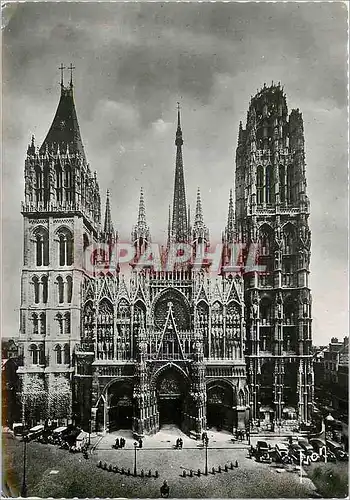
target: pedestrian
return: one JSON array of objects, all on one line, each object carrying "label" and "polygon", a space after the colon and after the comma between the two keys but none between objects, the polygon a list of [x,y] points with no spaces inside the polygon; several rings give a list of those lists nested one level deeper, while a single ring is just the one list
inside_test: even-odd
[{"label": "pedestrian", "polygon": [[141,438],[139,440],[139,448],[142,448],[143,444],[143,442]]},{"label": "pedestrian", "polygon": [[183,445],[183,441],[181,437],[179,440],[180,449],[182,449]]},{"label": "pedestrian", "polygon": [[115,448],[118,449],[119,449],[119,438],[116,438],[115,443]]},{"label": "pedestrian", "polygon": [[168,498],[169,496],[169,488],[168,484],[166,480],[164,480],[163,484],[160,489],[161,497],[164,498]]},{"label": "pedestrian", "polygon": [[122,448],[126,447],[125,446],[125,439],[122,437],[120,440],[121,449]]}]

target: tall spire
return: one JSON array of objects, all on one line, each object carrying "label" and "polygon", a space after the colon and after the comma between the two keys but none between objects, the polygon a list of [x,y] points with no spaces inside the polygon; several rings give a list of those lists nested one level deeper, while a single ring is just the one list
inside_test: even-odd
[{"label": "tall spire", "polygon": [[188,223],[186,210],[187,210],[184,176],[184,173],[182,151],[183,142],[180,115],[180,107],[178,102],[177,115],[177,126],[175,143],[176,147],[176,161],[175,176],[174,189],[173,206],[172,229],[172,237],[174,242],[186,242],[188,239]]},{"label": "tall spire", "polygon": [[168,217],[168,223],[167,234],[168,236],[167,247],[169,247],[171,240],[171,207],[169,204]]},{"label": "tall spire", "polygon": [[203,223],[203,215],[201,198],[200,189],[198,186],[197,193],[196,209],[194,225],[197,226],[201,226]]},{"label": "tall spire", "polygon": [[138,212],[138,217],[136,225],[133,227],[131,235],[132,241],[134,243],[138,241],[141,245],[145,242],[150,242],[150,233],[149,228],[147,224],[146,215],[145,203],[143,189],[141,186],[140,193]]},{"label": "tall spire", "polygon": [[147,227],[146,218],[145,204],[144,199],[143,189],[141,186],[140,193],[139,207],[138,216],[138,226],[141,227]]},{"label": "tall spire", "polygon": [[192,231],[192,237],[194,242],[196,242],[196,245],[200,243],[205,243],[205,245],[209,245],[209,231],[207,227],[204,223],[204,219],[203,214],[201,196],[199,186],[197,189],[197,195],[196,206],[195,217],[193,226]]},{"label": "tall spire", "polygon": [[226,241],[232,243],[234,239],[234,211],[233,198],[233,194],[232,189],[230,189],[230,193],[228,211],[228,216],[226,229],[225,234],[226,232]]},{"label": "tall spire", "polygon": [[110,195],[109,190],[107,190],[106,197],[105,217],[104,222],[104,233],[109,235],[113,235],[114,230],[112,222],[110,206]]}]

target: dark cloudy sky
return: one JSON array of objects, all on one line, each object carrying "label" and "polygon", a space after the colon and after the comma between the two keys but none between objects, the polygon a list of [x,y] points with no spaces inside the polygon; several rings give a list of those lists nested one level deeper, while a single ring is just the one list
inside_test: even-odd
[{"label": "dark cloudy sky", "polygon": [[181,101],[184,139],[184,160],[188,202],[194,207],[197,187],[201,187],[205,220],[210,229],[212,243],[218,242],[226,221],[229,190],[233,183],[234,159],[239,120],[245,121],[250,98],[265,82],[280,81],[285,87],[289,109],[299,107],[303,114],[305,129],[308,190],[311,203],[312,254],[311,285],[313,293],[314,343],[327,343],[331,336],[342,337],[348,333],[347,256],[347,102],[346,76],[347,40],[347,9],[345,3],[286,3],[191,3],[187,4],[105,3],[42,3],[10,4],[5,10],[3,37],[3,316],[3,335],[17,335],[20,292],[20,270],[22,263],[22,219],[19,206],[24,193],[23,173],[26,148],[32,133],[40,146],[51,123],[59,98],[59,64],[75,64],[75,99],[84,145],[92,169],[97,171],[102,194],[109,187],[112,193],[113,218],[122,238],[128,240],[136,215],[140,187],[144,186],[147,212],[154,241],[165,240],[168,205],[171,201],[174,174],[176,102]]}]

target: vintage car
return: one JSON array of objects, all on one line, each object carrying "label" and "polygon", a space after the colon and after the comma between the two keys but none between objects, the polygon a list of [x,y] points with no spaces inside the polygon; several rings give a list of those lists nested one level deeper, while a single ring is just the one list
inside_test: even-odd
[{"label": "vintage car", "polygon": [[264,462],[271,463],[270,449],[267,443],[264,441],[259,440],[258,442],[257,440],[257,444],[255,449],[253,449],[253,454],[258,462]]},{"label": "vintage car", "polygon": [[276,461],[280,462],[284,464],[292,463],[292,459],[288,451],[287,445],[283,443],[276,443],[275,446],[276,457]]},{"label": "vintage car", "polygon": [[303,449],[298,443],[291,443],[289,447],[289,455],[292,459],[295,464],[300,464],[301,461],[302,465],[307,465],[308,461]]},{"label": "vintage car", "polygon": [[349,458],[348,453],[346,453],[343,449],[342,445],[331,440],[326,439],[326,442],[327,446],[327,450],[331,451],[335,455],[336,459],[343,461],[348,461]]}]

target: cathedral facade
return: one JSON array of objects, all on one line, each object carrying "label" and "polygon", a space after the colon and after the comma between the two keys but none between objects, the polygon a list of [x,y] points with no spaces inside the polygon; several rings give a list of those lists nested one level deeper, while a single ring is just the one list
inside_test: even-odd
[{"label": "cathedral facade", "polygon": [[[310,253],[309,206],[306,194],[303,125],[301,114],[294,109],[288,117],[285,95],[279,86],[264,87],[251,101],[245,130],[240,124],[236,161],[235,207],[231,190],[227,223],[223,232],[219,268],[215,274],[211,271],[209,232],[204,222],[199,189],[192,225],[187,204],[182,155],[183,140],[179,109],[177,115],[175,174],[173,205],[169,213],[168,238],[156,261],[151,258],[154,251],[146,214],[144,193],[141,189],[138,218],[132,230],[130,243],[133,253],[127,273],[122,273],[118,251],[118,235],[113,226],[108,191],[103,219],[97,174],[91,171],[84,152],[74,101],[72,80],[65,86],[62,77],[60,101],[48,134],[39,148],[32,139],[25,162],[25,199],[21,206],[24,223],[24,257],[21,286],[20,339],[24,362],[18,370],[21,381],[22,419],[29,424],[47,420],[73,421],[86,429],[109,431],[129,427],[136,436],[155,433],[166,423],[175,423],[185,432],[198,438],[204,429],[213,426],[231,431],[257,425],[282,425],[288,421],[309,422],[313,395],[313,380],[311,350],[311,301],[308,283]],[[170,258],[180,247],[190,249],[189,259]],[[248,248],[256,249],[254,266],[246,267]],[[237,245],[242,249],[237,258]]]}]

